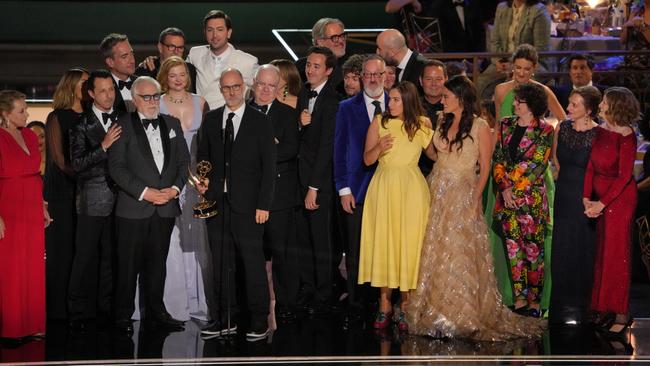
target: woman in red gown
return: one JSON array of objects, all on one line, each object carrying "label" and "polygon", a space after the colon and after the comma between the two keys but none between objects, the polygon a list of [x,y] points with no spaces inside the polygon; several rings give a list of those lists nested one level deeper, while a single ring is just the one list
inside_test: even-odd
[{"label": "woman in red gown", "polygon": [[[597,227],[597,240],[591,305],[591,309],[597,312],[601,324],[610,334],[621,334],[631,322],[628,313],[630,280],[630,256],[632,233],[632,226],[637,198],[637,191],[633,173],[633,168],[636,152],[636,136],[630,125],[639,118],[639,104],[632,92],[624,87],[613,87],[606,90],[600,106],[600,116],[605,122],[596,129],[585,177],[583,200],[585,207],[585,214],[589,217],[598,218]],[[614,314],[613,323],[607,320]]]},{"label": "woman in red gown", "polygon": [[45,331],[45,273],[44,250],[44,228],[51,221],[42,197],[42,182],[39,169],[41,156],[39,150],[37,137],[30,129],[25,128],[28,116],[25,95],[16,91],[6,90],[0,92],[0,333],[0,338],[22,339],[26,337],[43,335]]}]

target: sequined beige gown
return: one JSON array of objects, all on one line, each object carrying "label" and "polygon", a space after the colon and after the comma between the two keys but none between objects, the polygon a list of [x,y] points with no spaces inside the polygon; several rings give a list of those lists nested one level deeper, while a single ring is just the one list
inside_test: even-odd
[{"label": "sequined beige gown", "polygon": [[497,288],[486,225],[481,210],[476,204],[481,201],[481,192],[476,190],[479,135],[478,127],[487,124],[483,119],[476,118],[470,134],[473,139],[466,138],[460,151],[454,150],[450,152],[439,131],[435,131],[433,142],[438,152],[438,158],[428,179],[431,195],[430,212],[421,254],[417,288],[412,292],[406,312],[410,333],[438,337],[455,337],[486,341],[539,336],[545,327],[545,321],[521,316],[504,306]]}]

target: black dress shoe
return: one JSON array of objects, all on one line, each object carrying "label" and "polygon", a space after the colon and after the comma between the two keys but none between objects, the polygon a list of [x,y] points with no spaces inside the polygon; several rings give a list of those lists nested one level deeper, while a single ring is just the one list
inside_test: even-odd
[{"label": "black dress shoe", "polygon": [[132,322],[128,319],[123,319],[115,322],[114,328],[116,332],[124,333],[128,335],[132,335],[134,331]]},{"label": "black dress shoe", "polygon": [[184,326],[185,325],[185,321],[178,320],[173,318],[169,313],[165,312],[166,313],[159,314],[156,318],[160,320],[168,323],[172,323],[180,326]]},{"label": "black dress shoe", "polygon": [[176,332],[185,331],[184,327],[171,320],[161,319],[156,318],[152,319],[145,319],[143,323],[145,330],[156,331]]},{"label": "black dress shoe", "polygon": [[88,320],[81,319],[77,319],[75,320],[71,320],[69,323],[69,330],[74,333],[83,333],[87,331],[89,326],[89,324]]}]

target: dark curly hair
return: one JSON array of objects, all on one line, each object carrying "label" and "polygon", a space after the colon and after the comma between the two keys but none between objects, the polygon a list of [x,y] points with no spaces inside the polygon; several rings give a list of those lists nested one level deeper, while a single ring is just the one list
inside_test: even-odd
[{"label": "dark curly hair", "polygon": [[[403,127],[408,136],[410,141],[412,141],[418,129],[421,129],[421,117],[427,115],[421,103],[416,85],[409,81],[402,81],[390,90],[396,89],[400,94],[402,100],[403,110]],[[381,124],[383,128],[386,128],[386,123],[389,119],[399,117],[390,115],[389,107],[386,110],[382,116]]]},{"label": "dark curly hair", "polygon": [[529,109],[537,120],[538,119],[542,118],[546,113],[548,109],[548,97],[544,89],[541,85],[534,83],[522,83],[514,88],[514,95],[516,99],[527,104]]},{"label": "dark curly hair", "polygon": [[459,103],[463,108],[459,125],[458,130],[455,137],[450,142],[447,136],[449,130],[453,124],[454,114],[450,113],[445,113],[439,128],[442,138],[446,141],[451,152],[452,145],[457,144],[457,150],[462,149],[464,139],[468,137],[473,140],[470,134],[475,116],[479,111],[477,103],[477,92],[473,83],[466,77],[461,75],[457,75],[445,82],[444,86],[459,99]]},{"label": "dark curly hair", "polygon": [[596,120],[598,118],[599,106],[602,99],[602,95],[600,91],[595,87],[591,86],[584,86],[573,90],[570,95],[576,94],[582,97],[584,107],[589,111],[590,111],[589,115],[592,119]]},{"label": "dark curly hair", "polygon": [[539,58],[537,50],[533,46],[525,43],[518,46],[513,53],[511,58],[511,62],[515,63],[514,62],[519,59],[524,59],[530,61],[533,65],[537,65]]}]

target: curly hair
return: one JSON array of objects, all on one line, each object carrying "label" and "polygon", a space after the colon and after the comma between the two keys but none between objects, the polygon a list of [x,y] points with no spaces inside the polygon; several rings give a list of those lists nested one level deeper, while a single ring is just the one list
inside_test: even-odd
[{"label": "curly hair", "polygon": [[640,106],[638,101],[632,92],[628,89],[624,87],[611,87],[606,90],[604,94],[604,99],[608,105],[608,109],[605,113],[607,121],[618,126],[628,126],[640,119]]},{"label": "curly hair", "polygon": [[[400,94],[403,106],[403,127],[408,136],[409,140],[413,140],[417,130],[421,129],[421,117],[427,115],[421,103],[416,85],[409,81],[402,81],[390,90],[397,90]],[[382,117],[381,124],[383,128],[386,128],[386,123],[389,119],[399,117],[397,116],[392,116],[389,109],[387,108]]]},{"label": "curly hair", "polygon": [[590,110],[589,116],[594,120],[598,118],[599,105],[601,101],[602,97],[601,93],[596,87],[590,86],[584,86],[573,90],[570,94],[570,96],[576,94],[582,97],[584,106],[589,112]]},{"label": "curly hair", "polygon": [[514,93],[515,99],[525,102],[535,118],[538,119],[542,118],[546,113],[548,109],[548,97],[543,87],[538,84],[529,82],[520,84],[514,88]]},{"label": "curly hair", "polygon": [[456,135],[450,142],[447,135],[453,123],[454,117],[452,113],[445,113],[439,128],[442,138],[448,144],[450,152],[453,144],[458,144],[457,150],[461,150],[463,145],[463,140],[468,137],[473,140],[470,134],[475,116],[479,110],[477,104],[477,92],[473,83],[466,77],[461,75],[457,75],[445,82],[444,86],[457,97],[462,108],[461,118]]}]

